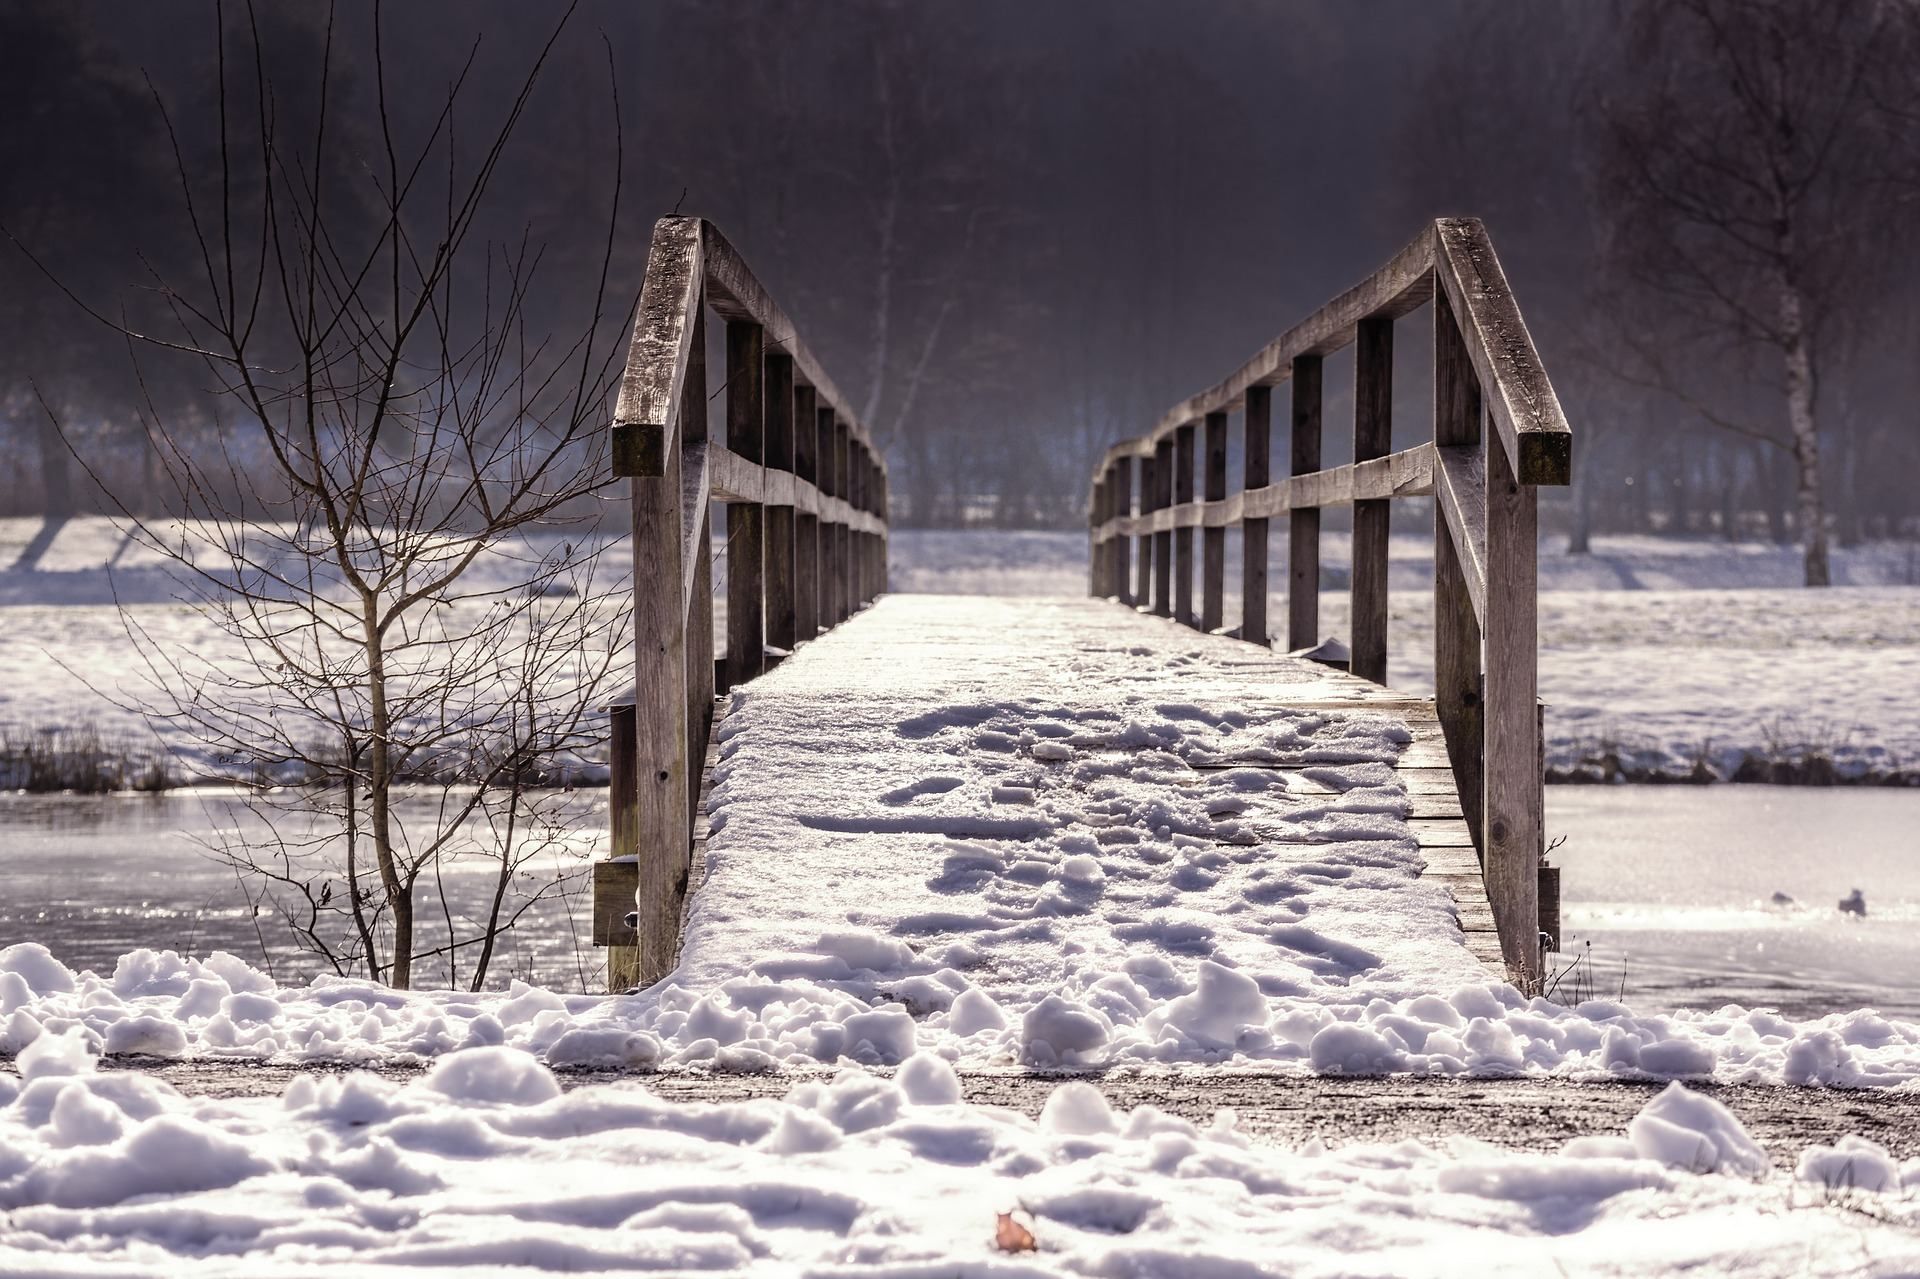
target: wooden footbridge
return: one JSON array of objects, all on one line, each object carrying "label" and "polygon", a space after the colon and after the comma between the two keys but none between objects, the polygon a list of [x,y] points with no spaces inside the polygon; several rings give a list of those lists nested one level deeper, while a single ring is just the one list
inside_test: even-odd
[{"label": "wooden footbridge", "polygon": [[[1111,610],[1097,662],[1077,621],[1072,640],[1050,640],[1048,626],[1010,621],[1005,600],[970,624],[944,605],[919,635],[911,596],[863,613],[886,588],[887,464],[778,307],[715,228],[696,218],[668,218],[657,224],[614,428],[615,472],[631,479],[635,562],[635,692],[613,708],[612,859],[597,866],[594,942],[610,947],[609,980],[616,990],[656,981],[676,964],[688,895],[705,867],[705,796],[715,759],[716,696],[781,664],[783,686],[837,699],[877,695],[848,672],[890,671],[895,696],[943,679],[968,688],[1069,666],[1124,680],[1108,659],[1132,638],[1161,649],[1180,625],[1238,640],[1199,637],[1213,700],[1271,712],[1377,712],[1404,720],[1411,737],[1394,766],[1427,877],[1452,891],[1467,949],[1524,989],[1540,988],[1544,943],[1557,933],[1557,881],[1544,863],[1541,734],[1536,675],[1536,487],[1570,481],[1570,433],[1484,229],[1474,220],[1438,221],[1370,277],[1279,336],[1220,384],[1178,405],[1146,434],[1113,446],[1094,468],[1090,497],[1090,593]],[[1395,499],[1434,498],[1435,697],[1414,698],[1387,687],[1388,532]],[[1434,388],[1431,441],[1391,452],[1395,323],[1426,305],[1432,315]],[[1318,660],[1321,511],[1352,506],[1351,629],[1345,670]],[[1353,346],[1353,462],[1323,468],[1323,361]],[[725,646],[713,626],[709,509],[727,504]],[[1288,538],[1285,630],[1269,625],[1268,549],[1274,519]],[[1291,413],[1287,474],[1275,476],[1271,460],[1273,401],[1282,389]],[[1226,617],[1226,530],[1241,529],[1240,617]],[[708,314],[725,324],[721,376],[709,374]],[[1241,432],[1241,491],[1228,493],[1229,431]],[[1298,771],[1301,762],[1273,755],[1211,762]],[[708,408],[724,398],[725,436],[709,432]],[[885,744],[847,740],[848,757]],[[808,643],[837,625],[844,641]]]}]

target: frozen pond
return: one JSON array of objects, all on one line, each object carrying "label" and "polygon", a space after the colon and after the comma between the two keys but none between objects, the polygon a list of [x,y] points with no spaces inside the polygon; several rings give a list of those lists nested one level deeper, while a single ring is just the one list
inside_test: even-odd
[{"label": "frozen pond", "polygon": [[[0,947],[20,941],[39,941],[70,967],[112,972],[119,955],[136,948],[171,949],[194,955],[226,950],[292,984],[327,968],[317,956],[301,952],[270,913],[257,918],[233,871],[208,852],[207,844],[238,835],[264,847],[268,834],[261,820],[233,794],[178,791],[165,794],[100,797],[0,795]],[[503,989],[513,977],[562,990],[604,990],[602,956],[591,947],[586,857],[605,842],[605,791],[578,791],[564,800],[579,829],[566,851],[535,858],[522,868],[509,892],[510,901],[540,898],[499,943],[486,986]],[[448,911],[465,937],[490,905],[497,868],[490,860],[454,856],[438,885],[429,871],[417,886],[419,951],[441,947],[448,933],[439,890],[444,886]],[[426,957],[416,962],[416,984],[447,984],[445,957]],[[467,986],[473,950],[466,949],[456,977]],[[280,820],[282,833],[298,829],[298,818]]]},{"label": "frozen pond", "polygon": [[[1920,790],[1746,786],[1549,787],[1547,810],[1549,836],[1568,836],[1553,860],[1561,866],[1566,960],[1590,943],[1594,993],[1616,996],[1623,982],[1627,999],[1639,1007],[1713,1008],[1729,1002],[1769,1006],[1795,1016],[1868,1006],[1909,1019],[1920,1018]],[[1843,915],[1836,904],[1854,888],[1862,889],[1869,912],[1864,920]],[[1794,900],[1776,905],[1776,891]]]},{"label": "frozen pond", "polygon": [[[1920,1019],[1920,790],[1628,786],[1549,788],[1548,831],[1569,837],[1554,859],[1563,869],[1564,923],[1570,953],[1589,953],[1588,970],[1563,979],[1562,998],[1583,983],[1596,994],[1624,993],[1641,1009],[1755,1004],[1801,1015],[1865,1006]],[[270,917],[256,921],[232,874],[197,845],[219,829],[257,822],[235,798],[176,792],[161,797],[0,796],[0,945],[40,940],[68,965],[108,971],[129,948],[225,949],[261,966],[262,942],[280,980],[298,980],[320,967],[277,935]],[[523,892],[559,875],[567,880],[505,936],[489,986],[517,977],[564,989],[600,989],[599,954],[585,942],[590,912],[580,857],[561,857],[529,866]],[[492,881],[479,866],[445,877],[455,913],[480,909]],[[572,801],[588,844],[603,837],[605,792],[579,792]],[[1842,916],[1835,902],[1858,886],[1870,909],[1864,921]],[[437,895],[429,895],[422,926],[439,908]],[[1794,897],[1792,906],[1773,905],[1775,891]]]}]

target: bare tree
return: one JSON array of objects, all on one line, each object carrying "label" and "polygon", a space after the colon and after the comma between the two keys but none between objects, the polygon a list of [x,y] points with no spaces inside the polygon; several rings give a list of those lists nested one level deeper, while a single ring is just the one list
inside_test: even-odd
[{"label": "bare tree", "polygon": [[[1902,6],[1866,0],[1816,6],[1796,0],[1638,0],[1629,7],[1621,56],[1602,78],[1596,105],[1602,155],[1596,189],[1608,221],[1613,262],[1636,287],[1664,300],[1679,323],[1641,343],[1654,379],[1675,390],[1700,385],[1678,374],[1670,346],[1676,335],[1703,351],[1756,348],[1772,353],[1796,474],[1796,507],[1807,586],[1830,583],[1820,429],[1821,328],[1837,308],[1864,306],[1886,249],[1882,171],[1891,132],[1875,91],[1911,71],[1889,61],[1888,33]],[[1779,435],[1715,412],[1695,389],[1690,400],[1711,422],[1768,439]]]},{"label": "bare tree", "polygon": [[[125,332],[133,349],[198,360],[229,425],[212,448],[183,445],[150,397],[146,407],[182,520],[128,520],[138,540],[174,565],[191,601],[226,641],[199,652],[172,647],[124,610],[127,630],[156,690],[142,708],[169,739],[213,748],[218,771],[250,775],[252,802],[273,837],[226,840],[220,852],[306,948],[335,968],[407,988],[433,959],[449,983],[483,984],[503,933],[520,914],[569,883],[541,859],[585,850],[568,829],[579,810],[546,784],[598,739],[596,707],[622,651],[619,610],[592,526],[606,475],[604,419],[630,308],[606,305],[615,210],[609,209],[590,315],[562,338],[527,331],[541,253],[526,237],[492,243],[480,233],[491,183],[567,18],[555,26],[475,144],[462,135],[471,49],[434,119],[396,119],[376,7],[366,49],[344,48],[328,16],[313,103],[280,103],[253,11],[220,41],[217,160],[203,176],[174,148],[197,254],[197,280],[153,279],[176,324],[170,332]],[[372,103],[359,121],[344,107],[343,64],[370,67]],[[476,857],[489,869],[481,892],[451,890],[447,877]],[[339,177],[338,152],[349,140],[368,157],[355,183]]]}]

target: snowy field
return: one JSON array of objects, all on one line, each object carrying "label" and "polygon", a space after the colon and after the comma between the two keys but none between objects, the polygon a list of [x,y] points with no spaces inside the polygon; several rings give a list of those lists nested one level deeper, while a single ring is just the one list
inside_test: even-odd
[{"label": "snowy field", "polygon": [[1205,1129],[1147,1107],[1116,1113],[1089,1084],[1060,1086],[1036,1121],[1002,1108],[966,1104],[948,1062],[916,1055],[886,1079],[857,1069],[795,1087],[784,1099],[713,1105],[662,1102],[638,1082],[562,1090],[547,1069],[515,1049],[480,1047],[446,1055],[426,1077],[404,1086],[369,1075],[299,1079],[277,1100],[195,1101],[150,1078],[97,1072],[79,1034],[46,1036],[20,1057],[21,1081],[0,1075],[0,1272],[10,1275],[423,1276],[468,1268],[489,1273],[704,1273],[876,1277],[1202,1276],[1519,1275],[1894,1276],[1920,1270],[1920,1159],[1901,1163],[1859,1138],[1806,1149],[1791,1171],[1777,1170],[1724,1107],[1676,1085],[1649,1103],[1621,1134],[1577,1137],[1555,1155],[1519,1154],[1468,1141],[1282,1149],[1250,1143],[1227,1112]]},{"label": "snowy field", "polygon": [[[1836,588],[1816,593],[1797,588],[1798,558],[1792,547],[1600,536],[1591,555],[1567,556],[1562,538],[1543,541],[1541,552],[1541,688],[1548,710],[1549,765],[1557,775],[1706,776],[1766,775],[1766,766],[1828,758],[1839,775],[1920,775],[1920,551],[1903,543],[1835,551]],[[207,652],[228,642],[175,598],[180,591],[161,565],[100,518],[71,520],[48,540],[38,520],[0,520],[0,722],[29,730],[89,724],[129,742],[148,739],[147,726],[123,705],[149,698],[116,599],[158,645]],[[892,535],[891,588],[902,593],[1080,597],[1086,590],[1086,538],[1080,533],[899,530]],[[1431,688],[1431,538],[1402,531],[1393,540],[1389,679],[1416,693]],[[1323,534],[1322,633],[1347,634],[1346,534]],[[1226,617],[1238,616],[1238,540],[1229,535]],[[502,582],[525,570],[524,556],[499,556],[481,568]],[[173,739],[168,746],[204,767],[213,763],[192,743]],[[1273,583],[1284,583],[1284,538],[1275,538]],[[609,580],[629,569],[618,547],[605,560]],[[724,546],[716,565],[716,591],[724,585]],[[1269,616],[1284,618],[1284,602],[1276,595]]]}]

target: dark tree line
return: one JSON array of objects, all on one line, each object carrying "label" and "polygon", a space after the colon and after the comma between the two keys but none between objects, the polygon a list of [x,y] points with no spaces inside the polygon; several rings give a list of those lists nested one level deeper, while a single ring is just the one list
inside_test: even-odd
[{"label": "dark tree line", "polygon": [[[630,5],[587,3],[526,117],[532,145],[501,172],[512,208],[476,230],[502,245],[539,244],[554,268],[578,267],[596,242],[590,211],[606,207],[610,121],[597,95],[611,44],[628,165],[614,285],[636,287],[652,218],[676,208],[713,217],[749,257],[890,451],[898,518],[909,523],[1076,524],[1090,457],[1236,364],[1266,339],[1375,266],[1432,216],[1471,213],[1488,221],[1580,436],[1579,483],[1545,512],[1579,546],[1596,531],[1669,531],[1801,541],[1816,581],[1824,530],[1844,541],[1915,532],[1920,284],[1908,234],[1920,189],[1914,5],[1873,0],[1656,0],[1177,6],[1134,0],[1082,5],[736,0]],[[168,139],[155,101],[171,104],[188,164],[204,163],[215,12],[98,1],[11,5],[0,50],[8,125],[0,222],[60,271],[150,308],[138,285],[185,253]],[[34,407],[29,373],[110,471],[139,475],[144,437],[110,333],[73,321],[17,252],[0,261],[1,510],[86,501]],[[390,6],[387,37],[416,117],[458,76],[472,35],[485,35],[468,76],[504,91],[510,58],[543,25],[538,7],[488,2]],[[370,5],[227,8],[225,22],[258,21],[279,82],[313,78],[326,22],[365,27]],[[371,89],[347,67],[331,162],[366,186]],[[591,302],[561,297],[529,323],[565,330]],[[199,386],[152,387],[189,424]]]}]

